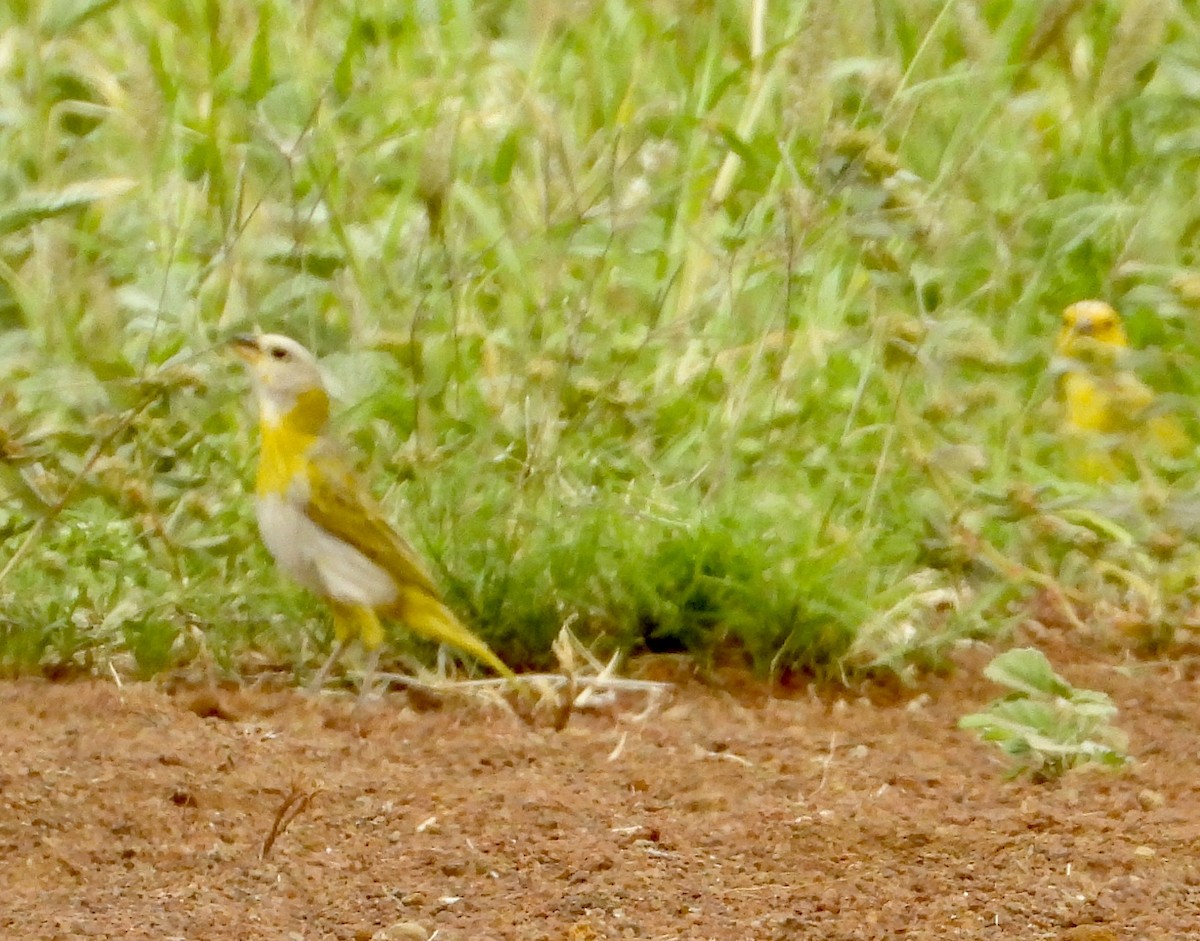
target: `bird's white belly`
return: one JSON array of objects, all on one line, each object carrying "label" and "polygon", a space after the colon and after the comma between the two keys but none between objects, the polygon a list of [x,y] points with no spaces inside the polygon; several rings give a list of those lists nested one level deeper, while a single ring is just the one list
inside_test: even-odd
[{"label": "bird's white belly", "polygon": [[300,509],[278,495],[257,496],[256,510],[260,532],[266,546],[280,568],[306,588],[333,600],[349,604],[377,608],[394,600],[397,594],[396,583],[387,572],[348,543],[320,528]]}]

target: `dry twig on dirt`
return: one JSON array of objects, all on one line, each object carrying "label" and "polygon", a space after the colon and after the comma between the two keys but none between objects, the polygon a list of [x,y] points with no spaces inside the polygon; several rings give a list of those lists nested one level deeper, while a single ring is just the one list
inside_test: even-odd
[{"label": "dry twig on dirt", "polygon": [[319,787],[305,792],[293,784],[277,809],[270,829],[260,850],[260,861],[265,860],[276,841],[299,815],[309,808],[313,799],[320,791]]}]

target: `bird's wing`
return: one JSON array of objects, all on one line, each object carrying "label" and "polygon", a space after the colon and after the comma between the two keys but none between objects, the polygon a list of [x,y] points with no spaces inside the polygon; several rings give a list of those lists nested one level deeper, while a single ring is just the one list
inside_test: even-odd
[{"label": "bird's wing", "polygon": [[364,486],[342,458],[333,449],[318,445],[311,455],[308,473],[309,493],[304,512],[317,526],[352,546],[391,575],[399,588],[415,588],[434,598],[441,596],[417,554],[404,538],[388,523],[381,509],[368,494]]},{"label": "bird's wing", "polygon": [[316,525],[353,547],[389,573],[398,586],[397,599],[385,612],[403,621],[413,632],[441,643],[449,643],[481,660],[503,676],[512,676],[512,672],[487,645],[462,624],[440,599],[439,593],[414,550],[387,522],[383,514],[345,462],[332,447],[322,443],[312,453],[308,471],[309,493],[305,513]]},{"label": "bird's wing", "polygon": [[1132,422],[1137,422],[1143,417],[1141,413],[1154,402],[1154,391],[1131,372],[1123,370],[1112,377],[1111,389],[1114,402]]}]

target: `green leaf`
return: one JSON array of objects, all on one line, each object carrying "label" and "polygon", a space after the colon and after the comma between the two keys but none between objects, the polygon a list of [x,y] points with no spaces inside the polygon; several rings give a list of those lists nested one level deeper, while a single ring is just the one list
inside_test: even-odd
[{"label": "green leaf", "polygon": [[501,186],[505,185],[510,181],[514,164],[518,155],[519,139],[519,131],[515,129],[508,133],[500,143],[492,170],[492,178],[494,183]]},{"label": "green leaf", "polygon": [[1126,761],[1127,741],[1121,731],[1105,723],[1116,713],[1116,708],[1105,693],[1089,690],[1076,690],[1055,674],[1043,654],[1033,648],[1008,651],[996,657],[984,671],[990,678],[1018,691],[992,703],[987,710],[961,717],[959,728],[976,730],[982,739],[996,744],[1019,764],[1013,774],[1028,770],[1041,780],[1052,778],[1081,763],[1092,761],[1111,767],[1118,767]]},{"label": "green leaf", "polygon": [[0,210],[0,237],[30,228],[38,222],[68,213],[101,200],[122,195],[135,187],[135,181],[127,178],[106,178],[73,183],[57,191],[28,194],[16,200],[13,205]]},{"label": "green leaf", "polygon": [[334,69],[332,80],[333,91],[339,100],[347,100],[353,92],[355,62],[362,56],[364,41],[363,21],[356,16],[354,21],[348,32],[342,53]]},{"label": "green leaf", "polygon": [[735,130],[727,125],[719,125],[716,129],[717,133],[729,148],[732,151],[748,164],[752,164],[758,161],[759,155],[748,143],[741,138]]},{"label": "green leaf", "polygon": [[117,5],[120,0],[59,0],[49,7],[41,23],[42,32],[48,37],[60,37],[91,19],[101,15]]},{"label": "green leaf", "polygon": [[1004,652],[992,660],[984,670],[984,675],[995,682],[1030,695],[1041,694],[1069,698],[1074,691],[1073,687],[1056,674],[1044,654],[1035,648],[1018,648]]},{"label": "green leaf", "polygon": [[271,6],[263,3],[260,7],[258,26],[252,46],[249,76],[245,92],[246,98],[253,103],[261,100],[272,87],[271,46]]}]

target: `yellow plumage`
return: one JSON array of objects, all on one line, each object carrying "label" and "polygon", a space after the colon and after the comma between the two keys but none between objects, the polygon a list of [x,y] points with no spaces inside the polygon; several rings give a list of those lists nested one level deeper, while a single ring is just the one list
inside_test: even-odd
[{"label": "yellow plumage", "polygon": [[280,335],[238,336],[232,347],[248,363],[259,403],[261,447],[256,483],[256,508],[261,536],[278,565],[301,584],[324,598],[331,608],[337,645],[313,682],[319,688],[336,659],[351,641],[358,639],[371,654],[364,694],[385,636],[380,617],[399,621],[418,635],[460,648],[507,677],[512,675],[507,666],[446,607],[415,551],[391,526],[328,436],[329,401],[314,357],[298,343]]},{"label": "yellow plumage", "polygon": [[1066,360],[1061,379],[1064,429],[1070,439],[1075,466],[1084,478],[1099,481],[1122,477],[1146,451],[1162,456],[1180,456],[1191,444],[1186,433],[1175,417],[1155,412],[1155,393],[1126,366],[1128,340],[1118,313],[1104,301],[1088,300],[1072,304],[1064,310],[1056,352]]}]

